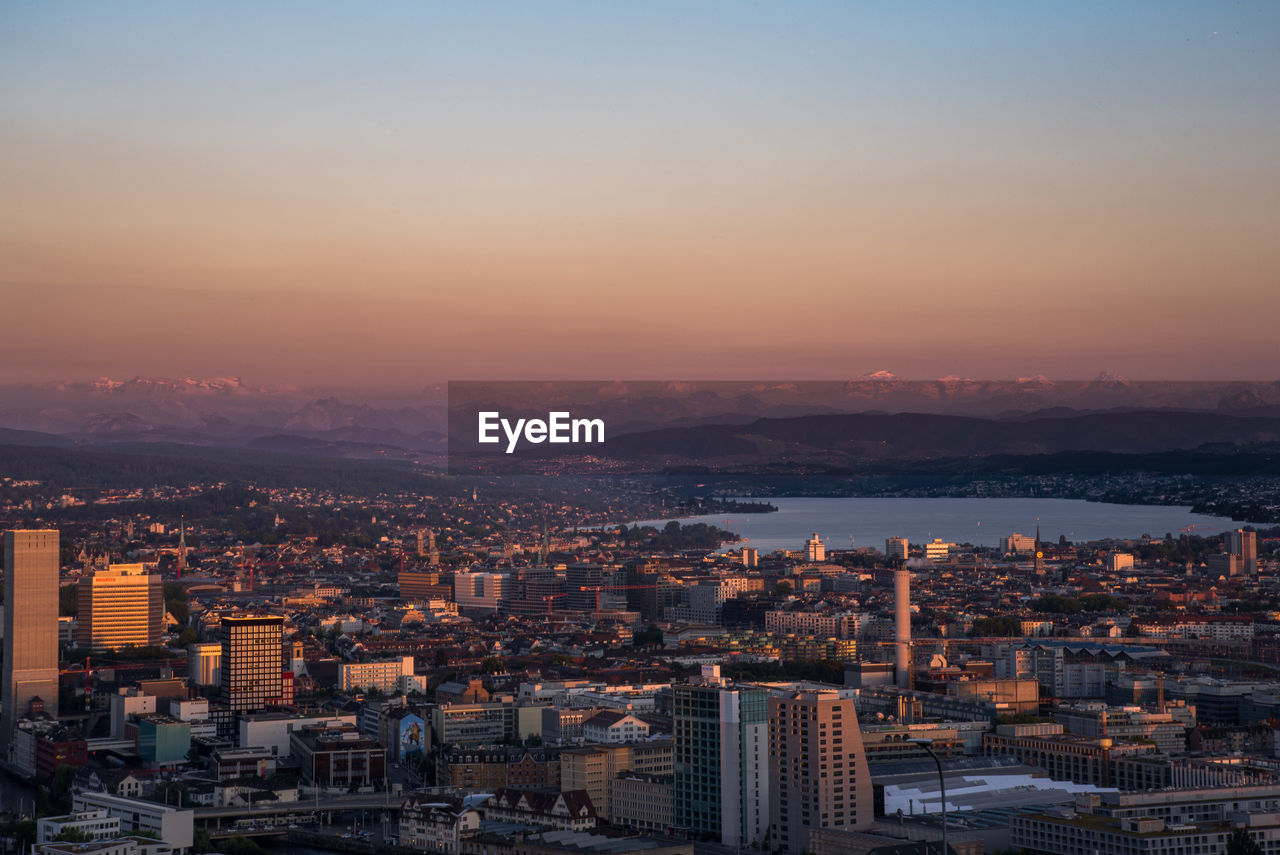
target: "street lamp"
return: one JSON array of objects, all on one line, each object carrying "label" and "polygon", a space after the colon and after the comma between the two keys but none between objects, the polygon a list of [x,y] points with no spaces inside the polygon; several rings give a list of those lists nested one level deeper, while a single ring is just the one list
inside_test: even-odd
[{"label": "street lamp", "polygon": [[947,819],[947,811],[945,782],[940,758],[932,748],[932,740],[924,738],[909,739],[908,742],[924,749],[932,758],[937,766],[940,788],[940,793],[942,808],[942,849],[943,855],[950,855],[950,850],[948,844]]}]

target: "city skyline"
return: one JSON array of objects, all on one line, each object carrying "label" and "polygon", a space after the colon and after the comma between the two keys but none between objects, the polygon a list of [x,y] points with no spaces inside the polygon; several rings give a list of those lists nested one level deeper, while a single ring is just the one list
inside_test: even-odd
[{"label": "city skyline", "polygon": [[0,215],[0,295],[13,324],[0,345],[0,383],[143,375],[245,376],[260,382],[405,385],[462,378],[584,376],[626,377],[847,377],[887,368],[903,376],[1091,378],[1105,369],[1133,378],[1274,379],[1280,372],[1268,320],[1280,308],[1277,169],[1280,9],[1191,3],[1022,7],[991,3],[901,8],[885,5],[583,7],[329,6],[317,14],[236,4],[213,9],[139,4],[8,9],[0,37],[0,182],[11,202]]}]

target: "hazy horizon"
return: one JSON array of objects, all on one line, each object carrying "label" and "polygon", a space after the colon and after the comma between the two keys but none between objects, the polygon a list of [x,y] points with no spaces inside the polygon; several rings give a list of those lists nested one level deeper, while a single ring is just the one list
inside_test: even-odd
[{"label": "hazy horizon", "polygon": [[575,4],[181,5],[130,3],[7,6],[0,18],[0,296],[0,383],[143,376],[240,376],[255,384],[408,388],[460,378],[844,378],[886,369],[906,378],[1031,376],[1270,380],[1280,376],[1274,326],[1280,304],[1280,7],[1156,2],[1059,4]]}]

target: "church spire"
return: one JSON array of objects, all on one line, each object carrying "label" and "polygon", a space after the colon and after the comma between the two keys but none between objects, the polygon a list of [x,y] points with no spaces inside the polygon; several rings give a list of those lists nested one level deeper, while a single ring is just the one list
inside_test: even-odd
[{"label": "church spire", "polygon": [[180,519],[180,535],[178,545],[178,578],[181,579],[186,566],[187,549],[185,539],[185,518],[183,515]]}]

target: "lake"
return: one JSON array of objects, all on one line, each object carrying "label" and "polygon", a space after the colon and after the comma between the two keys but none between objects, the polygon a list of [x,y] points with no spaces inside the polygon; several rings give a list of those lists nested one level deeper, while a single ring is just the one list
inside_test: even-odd
[{"label": "lake", "polygon": [[[1057,541],[1060,535],[1077,542],[1108,538],[1127,539],[1149,534],[1155,539],[1195,524],[1208,527],[1197,529],[1197,534],[1214,535],[1241,525],[1229,519],[1192,513],[1188,507],[1108,504],[1066,499],[1014,498],[792,498],[745,498],[741,501],[768,501],[779,509],[776,513],[727,515],[729,529],[748,539],[746,543],[764,554],[777,549],[802,549],[806,539],[816,530],[830,549],[849,549],[851,544],[883,550],[887,537],[903,536],[914,545],[938,538],[949,542],[998,547],[1000,538],[1015,532],[1033,536],[1039,523],[1042,539]],[[726,514],[682,518],[683,523],[697,522],[725,526]],[[650,520],[639,524],[661,526],[669,520]]]}]

